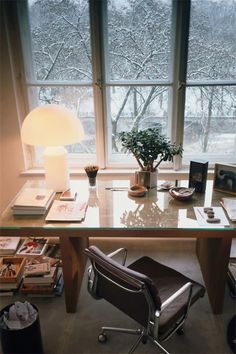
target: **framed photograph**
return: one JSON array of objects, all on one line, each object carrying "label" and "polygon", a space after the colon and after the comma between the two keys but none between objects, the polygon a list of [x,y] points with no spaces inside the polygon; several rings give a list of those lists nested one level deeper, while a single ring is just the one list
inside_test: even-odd
[{"label": "framed photograph", "polygon": [[216,163],[215,165],[214,178],[214,189],[220,191],[236,195],[236,165],[224,164],[220,164]]}]

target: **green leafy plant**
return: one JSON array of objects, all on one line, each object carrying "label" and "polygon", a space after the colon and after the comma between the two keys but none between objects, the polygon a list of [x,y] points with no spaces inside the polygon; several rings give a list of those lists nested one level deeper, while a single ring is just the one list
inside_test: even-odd
[{"label": "green leafy plant", "polygon": [[152,172],[156,170],[162,161],[173,161],[173,157],[176,155],[182,156],[183,149],[181,145],[179,145],[172,143],[161,133],[159,128],[149,128],[145,130],[139,130],[134,129],[129,132],[124,132],[119,133],[119,139],[121,142],[121,144],[125,151],[133,154],[138,163],[142,171],[148,171]]}]

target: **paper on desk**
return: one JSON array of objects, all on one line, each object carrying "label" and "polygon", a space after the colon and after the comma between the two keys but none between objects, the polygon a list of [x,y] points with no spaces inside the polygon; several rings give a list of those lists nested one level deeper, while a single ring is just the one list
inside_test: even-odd
[{"label": "paper on desk", "polygon": [[198,224],[201,226],[209,227],[213,228],[218,227],[228,226],[230,225],[228,220],[222,207],[213,207],[213,210],[215,214],[215,218],[219,218],[221,220],[220,223],[208,223],[207,220],[208,218],[207,213],[204,212],[204,208],[202,207],[194,207],[194,211],[197,219]]}]

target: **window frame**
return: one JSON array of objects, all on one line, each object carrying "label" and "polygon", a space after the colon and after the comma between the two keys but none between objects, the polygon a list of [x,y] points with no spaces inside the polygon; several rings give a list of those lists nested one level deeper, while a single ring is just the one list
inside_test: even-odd
[{"label": "window frame", "polygon": [[[108,88],[114,86],[164,86],[169,87],[168,110],[168,134],[172,142],[179,144],[183,144],[184,132],[185,104],[186,88],[191,87],[218,86],[236,86],[236,80],[196,81],[187,80],[187,71],[188,45],[190,22],[191,0],[181,1],[172,0],[171,37],[171,43],[170,74],[168,80],[154,80],[150,81],[140,80],[135,81],[129,80],[125,81],[109,80],[105,70],[107,66],[107,53],[108,49],[106,45],[107,31],[107,1],[88,0],[91,31],[91,40],[92,68],[93,76],[91,82],[55,81],[38,81],[33,78],[33,66],[29,21],[27,6],[27,0],[23,0],[17,3],[18,16],[19,20],[25,66],[26,85],[27,87],[29,109],[35,108],[35,103],[33,99],[30,95],[30,89],[37,86],[62,86],[91,87],[94,94],[94,108],[96,131],[96,157],[92,156],[79,154],[75,157],[70,158],[71,167],[78,167],[78,161],[81,167],[89,162],[96,163],[102,168],[112,169],[113,168],[133,168],[137,167],[136,161],[129,156],[124,157],[121,153],[121,163],[109,163],[108,148],[108,109],[107,105],[108,99]],[[179,156],[174,158],[174,164],[163,163],[160,168],[171,168],[174,170],[178,170],[189,165],[190,160],[199,159],[199,152],[197,156],[185,154],[183,158]],[[214,159],[214,155],[208,156],[204,155],[203,159],[208,159],[211,166],[214,162],[228,161],[226,162],[236,163],[236,156],[234,161],[230,157],[229,161],[223,156],[216,155],[217,159]],[[30,154],[32,167],[42,167],[40,166],[34,166],[35,156],[33,147],[25,147]]]}]

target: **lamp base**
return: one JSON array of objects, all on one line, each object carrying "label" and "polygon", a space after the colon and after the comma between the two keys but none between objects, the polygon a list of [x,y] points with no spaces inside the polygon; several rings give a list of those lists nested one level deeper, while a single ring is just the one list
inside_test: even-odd
[{"label": "lamp base", "polygon": [[67,190],[69,187],[69,171],[68,166],[67,153],[66,149],[62,146],[58,146],[56,147],[48,147],[44,149],[43,155],[45,174],[46,184],[48,188],[52,188],[56,192],[61,192]]}]

